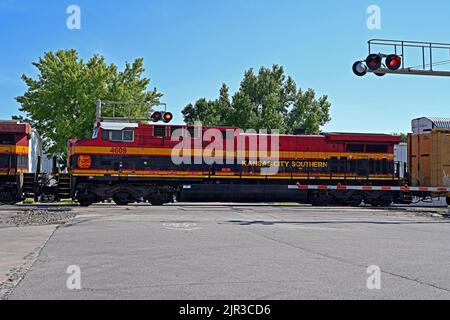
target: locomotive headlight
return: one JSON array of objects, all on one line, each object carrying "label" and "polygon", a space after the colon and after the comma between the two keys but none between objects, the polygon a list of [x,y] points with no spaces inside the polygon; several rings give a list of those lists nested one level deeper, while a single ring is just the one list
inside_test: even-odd
[{"label": "locomotive headlight", "polygon": [[91,156],[87,155],[80,155],[79,157],[78,155],[77,164],[78,168],[83,169],[87,169],[91,168],[92,164],[92,160]]}]

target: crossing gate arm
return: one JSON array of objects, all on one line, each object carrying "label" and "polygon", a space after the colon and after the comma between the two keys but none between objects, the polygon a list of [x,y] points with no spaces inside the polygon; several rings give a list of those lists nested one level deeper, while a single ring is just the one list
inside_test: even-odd
[{"label": "crossing gate arm", "polygon": [[287,189],[310,190],[346,190],[369,191],[386,191],[399,192],[397,191],[406,192],[422,192],[437,193],[441,193],[445,194],[450,193],[450,187],[420,187],[398,186],[353,186],[331,185],[304,185],[298,184],[296,185],[289,185]]}]

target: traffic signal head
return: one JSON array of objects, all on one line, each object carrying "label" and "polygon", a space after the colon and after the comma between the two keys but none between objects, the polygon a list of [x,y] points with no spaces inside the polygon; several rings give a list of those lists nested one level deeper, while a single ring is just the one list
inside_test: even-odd
[{"label": "traffic signal head", "polygon": [[172,113],[168,112],[166,112],[165,114],[164,112],[163,118],[163,122],[168,123],[173,119],[173,117]]},{"label": "traffic signal head", "polygon": [[402,59],[400,56],[393,54],[386,56],[386,67],[390,70],[394,71],[399,69],[400,68],[402,63]]},{"label": "traffic signal head", "polygon": [[162,116],[161,112],[157,111],[153,113],[151,117],[151,119],[153,122],[157,122],[162,120]]},{"label": "traffic signal head", "polygon": [[355,75],[359,76],[363,76],[366,75],[367,71],[367,67],[362,61],[358,61],[354,63],[352,68]]},{"label": "traffic signal head", "polygon": [[382,58],[380,55],[376,54],[370,54],[366,59],[366,64],[369,69],[373,71],[373,70],[377,70],[381,68],[382,64]]}]

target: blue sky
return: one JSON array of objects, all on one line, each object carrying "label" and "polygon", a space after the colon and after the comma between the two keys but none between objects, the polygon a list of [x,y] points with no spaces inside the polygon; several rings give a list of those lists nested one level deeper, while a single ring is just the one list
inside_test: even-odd
[{"label": "blue sky", "polygon": [[[422,116],[436,116],[449,117],[450,79],[442,78],[391,75],[380,78],[370,75],[360,79],[352,74],[351,64],[367,55],[367,39],[379,38],[450,42],[450,0],[411,1],[359,0],[226,0],[127,0],[74,0],[70,1],[52,0],[0,0],[0,118],[7,118],[16,113],[19,106],[13,98],[27,90],[20,78],[21,74],[35,75],[35,71],[31,63],[45,52],[59,49],[76,48],[84,59],[95,53],[103,54],[109,63],[121,65],[138,57],[144,57],[146,73],[152,80],[152,84],[165,94],[163,99],[175,115],[175,122],[182,122],[180,110],[188,103],[200,97],[215,98],[222,82],[226,82],[234,93],[246,69],[275,64],[283,65],[287,73],[292,75],[301,89],[314,88],[318,94],[327,94],[332,104],[332,121],[323,128],[327,131],[368,132],[409,132],[411,119]],[[81,30],[70,30],[66,28],[67,7],[74,4],[81,8]],[[369,30],[366,26],[368,5],[377,4],[381,9],[381,30]]]}]

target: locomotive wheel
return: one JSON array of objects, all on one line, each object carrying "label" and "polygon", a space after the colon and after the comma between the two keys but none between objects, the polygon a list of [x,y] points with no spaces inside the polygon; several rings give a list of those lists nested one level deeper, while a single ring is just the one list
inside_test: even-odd
[{"label": "locomotive wheel", "polygon": [[363,200],[363,196],[362,194],[357,192],[353,192],[350,196],[345,199],[340,200],[336,200],[338,201],[338,205],[352,207],[357,207],[361,204]]},{"label": "locomotive wheel", "polygon": [[151,201],[153,202],[149,202],[154,206],[160,206],[164,205],[164,202],[160,201]]},{"label": "locomotive wheel", "polygon": [[329,206],[334,204],[334,201],[327,195],[329,194],[315,193],[311,193],[309,200],[309,201],[312,205],[313,206]]},{"label": "locomotive wheel", "polygon": [[385,194],[386,195],[381,195],[381,196],[375,199],[371,200],[368,201],[369,204],[374,207],[388,207],[392,204],[393,200],[391,195]]},{"label": "locomotive wheel", "polygon": [[157,192],[146,197],[145,200],[147,201],[154,206],[161,206],[167,203],[173,202],[173,194],[165,192]]},{"label": "locomotive wheel", "polygon": [[393,202],[392,196],[390,195],[385,195],[379,198],[379,202],[381,207],[389,207]]},{"label": "locomotive wheel", "polygon": [[14,192],[10,191],[4,191],[0,192],[0,204],[7,205],[13,205],[17,203],[18,201],[18,200]]},{"label": "locomotive wheel", "polygon": [[352,206],[357,207],[361,205],[364,199],[364,194],[359,192],[354,194],[353,194],[349,200],[348,201],[349,205]]},{"label": "locomotive wheel", "polygon": [[93,204],[95,197],[95,195],[91,193],[86,193],[88,194],[82,194],[78,195],[77,199],[81,207],[87,207]]},{"label": "locomotive wheel", "polygon": [[82,197],[78,199],[78,201],[81,207],[87,207],[91,205],[92,203],[88,197]]},{"label": "locomotive wheel", "polygon": [[130,204],[130,202],[122,201],[118,199],[113,199],[114,203],[119,206],[126,206]]},{"label": "locomotive wheel", "polygon": [[345,207],[346,206],[353,207],[357,207],[361,205],[362,201],[362,199],[356,198],[351,198],[344,202]]},{"label": "locomotive wheel", "polygon": [[114,194],[113,199],[113,200],[116,204],[120,206],[124,206],[129,205],[129,204],[134,202],[134,200],[130,194],[126,192],[121,192]]}]

